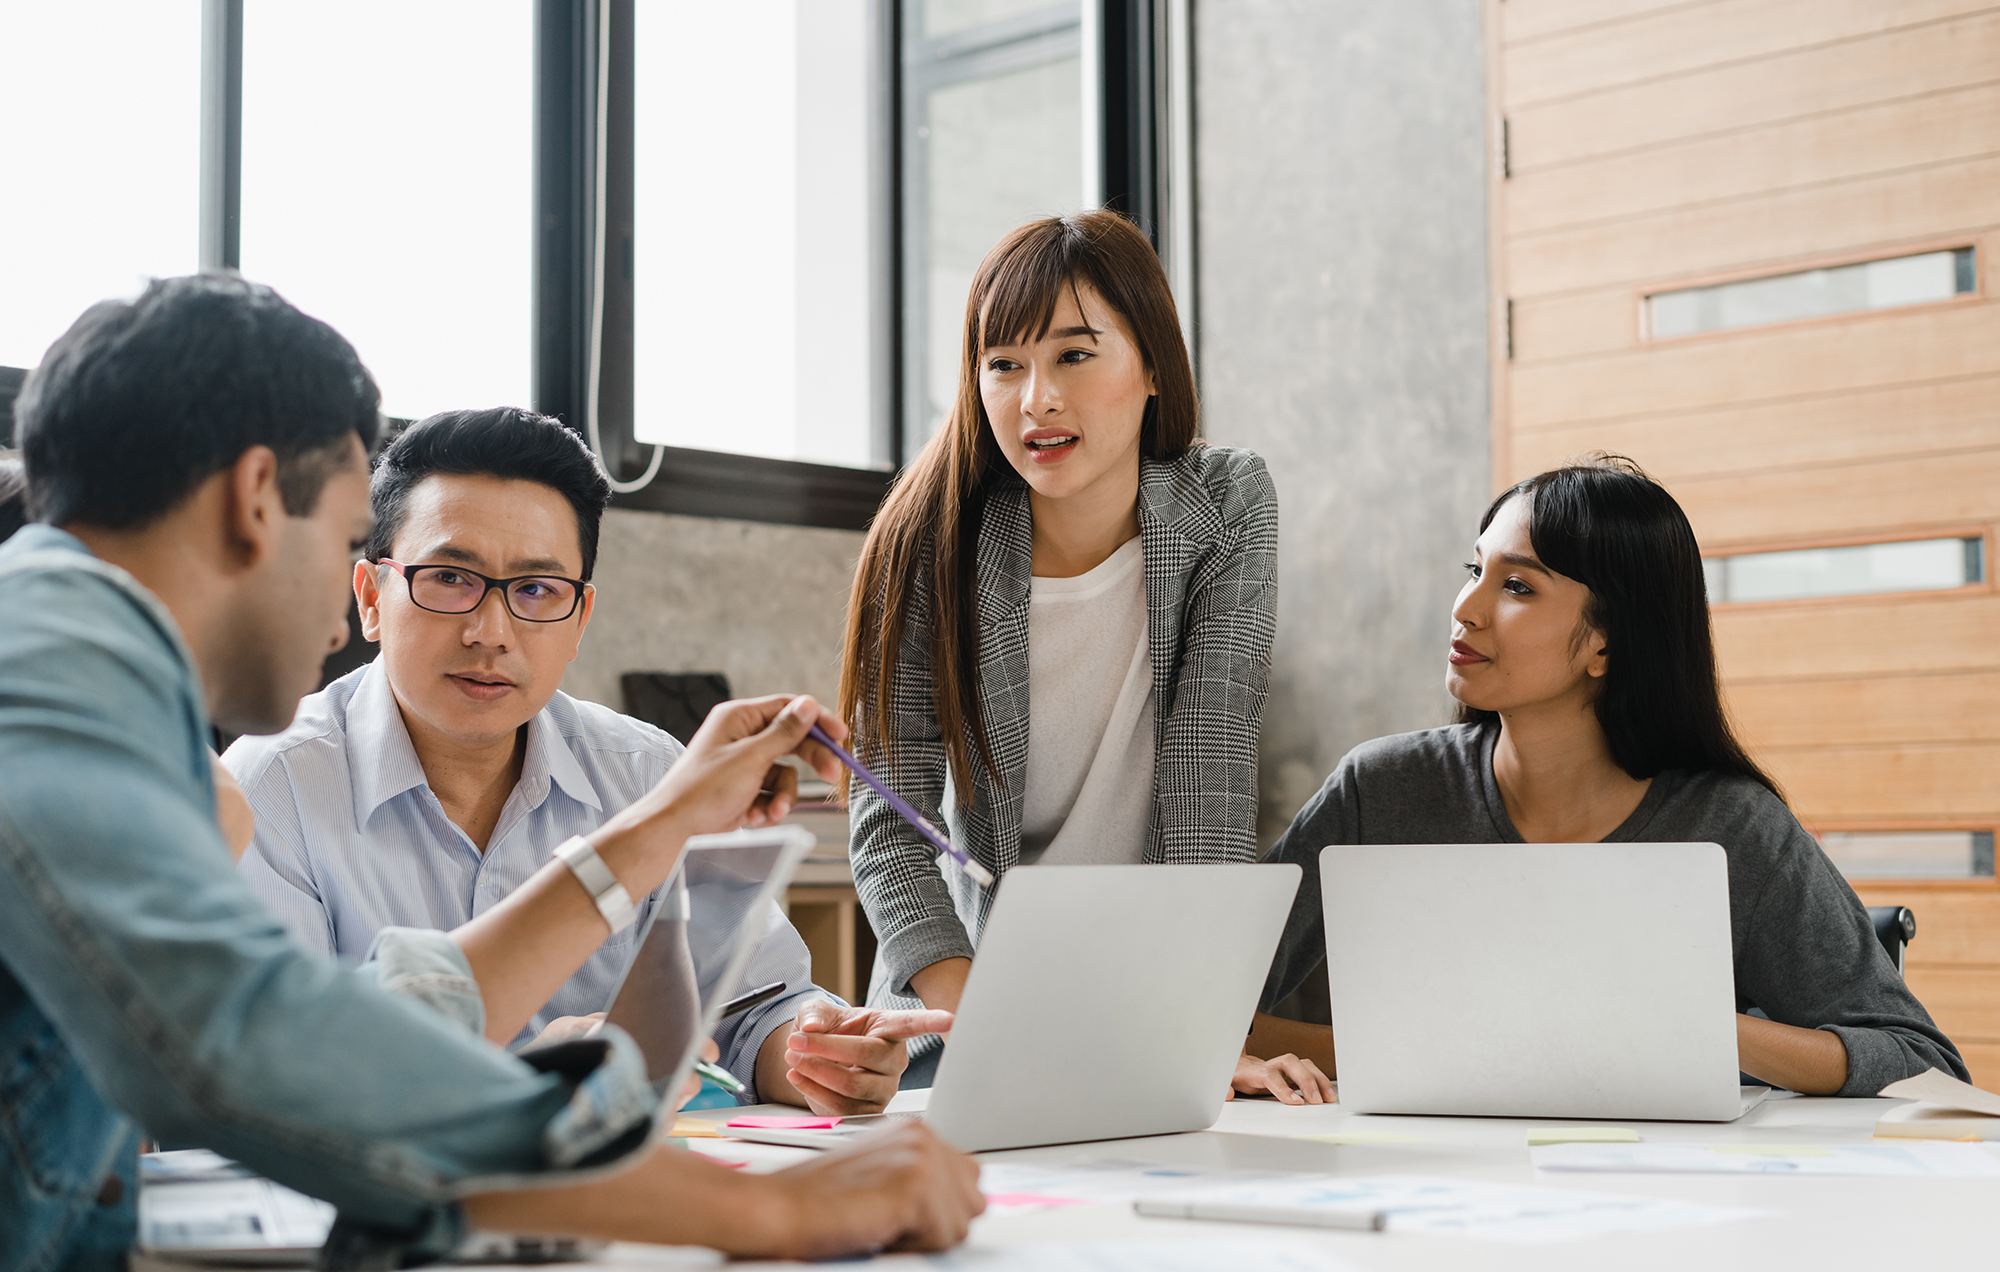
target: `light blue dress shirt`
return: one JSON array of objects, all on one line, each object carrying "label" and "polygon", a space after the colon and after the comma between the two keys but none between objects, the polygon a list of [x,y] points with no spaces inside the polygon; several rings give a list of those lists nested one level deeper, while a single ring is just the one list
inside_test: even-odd
[{"label": "light blue dress shirt", "polygon": [[[362,958],[378,930],[390,926],[454,929],[490,909],[546,864],[561,842],[593,830],[655,785],[684,748],[668,734],[637,720],[559,692],[530,722],[522,772],[483,854],[443,810],[423,772],[379,658],[303,700],[292,725],[281,734],[238,739],[223,759],[243,788],[256,815],[256,837],[239,868],[251,889],[304,945],[352,962]],[[787,993],[718,1027],[721,1062],[753,1092],[757,1049],[811,997],[834,998],[812,984],[809,951],[775,906],[745,975],[744,987],[784,980]],[[531,1040],[554,1017],[605,1010],[658,897],[642,899],[640,921],[609,939],[532,1019],[515,1043]],[[728,957],[723,933],[703,939],[701,913],[694,914],[690,937],[697,961]]]}]

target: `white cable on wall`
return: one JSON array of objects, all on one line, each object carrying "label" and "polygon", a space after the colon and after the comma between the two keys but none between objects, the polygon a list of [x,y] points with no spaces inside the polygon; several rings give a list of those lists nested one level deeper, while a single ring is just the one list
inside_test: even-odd
[{"label": "white cable on wall", "polygon": [[[585,404],[587,442],[609,475],[613,469],[602,447],[599,419],[603,330],[606,278],[608,128],[610,45],[608,36],[610,0],[598,0],[595,33],[597,71],[595,98],[594,226],[591,319]],[[658,474],[666,448],[657,444],[647,468],[639,478],[626,482],[610,476],[610,487],[616,493],[630,493],[646,487]]]}]

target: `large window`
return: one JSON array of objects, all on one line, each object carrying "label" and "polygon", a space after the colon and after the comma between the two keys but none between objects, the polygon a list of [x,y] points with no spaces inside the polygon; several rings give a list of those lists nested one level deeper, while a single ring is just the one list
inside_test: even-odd
[{"label": "large window", "polygon": [[885,149],[876,106],[883,28],[875,0],[636,0],[633,47],[633,432],[639,442],[856,466],[889,465],[877,364],[888,297],[874,282],[890,265],[878,257],[876,225],[886,213]]},{"label": "large window", "polygon": [[30,368],[88,305],[106,297],[137,294],[149,278],[191,273],[198,267],[200,163],[202,6],[199,0],[66,0],[62,3],[16,3],[0,7],[0,47],[9,54],[0,82],[0,145],[7,171],[0,212],[0,366]]},{"label": "large window", "polygon": [[1099,108],[1085,96],[1096,91],[1098,78],[1085,75],[1084,5],[1077,0],[903,0],[904,424],[906,449],[912,454],[941,425],[952,406],[959,377],[964,313],[969,287],[980,260],[1005,232],[1030,218],[1074,212],[1099,201]]},{"label": "large window", "polygon": [[243,14],[241,269],[344,333],[379,380],[386,414],[413,419],[442,409],[530,404],[533,66],[531,0],[246,0]]},{"label": "large window", "polygon": [[960,319],[974,268],[1000,236],[1026,219],[1103,204],[1124,210],[1165,247],[1178,290],[1191,273],[1185,181],[1169,190],[1166,155],[1187,155],[1187,128],[1160,132],[1155,118],[1187,111],[1185,0],[307,0],[72,0],[0,9],[0,40],[13,56],[0,85],[0,126],[14,180],[0,209],[0,411],[43,349],[93,300],[135,293],[149,277],[238,268],[344,333],[377,377],[391,416],[519,402],[558,416],[593,438],[630,507],[832,526],[866,525],[890,477],[944,418],[956,386]]}]

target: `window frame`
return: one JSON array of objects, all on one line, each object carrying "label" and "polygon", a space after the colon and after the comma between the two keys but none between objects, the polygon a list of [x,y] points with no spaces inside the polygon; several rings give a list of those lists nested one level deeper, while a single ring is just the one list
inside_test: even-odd
[{"label": "window frame", "polygon": [[[595,266],[599,38],[609,40],[604,126],[606,257],[598,409],[602,456],[613,476],[627,481],[643,474],[656,450],[633,436],[633,41],[636,0],[537,0],[534,11],[532,408],[583,427]],[[850,467],[663,446],[656,476],[641,489],[613,496],[613,507],[780,524],[865,530],[907,454],[907,356],[913,316],[904,275],[910,207],[903,141],[907,52],[900,0],[876,0],[879,81],[876,110],[882,161],[874,174],[883,211],[876,244],[889,276],[878,279],[877,418],[873,467]],[[1194,351],[1189,0],[1082,0],[1086,87],[1095,85],[1101,203],[1131,215],[1162,253]],[[244,0],[203,0],[199,265],[206,271],[240,267]],[[0,415],[11,441],[12,404],[29,369],[0,367]]]}]

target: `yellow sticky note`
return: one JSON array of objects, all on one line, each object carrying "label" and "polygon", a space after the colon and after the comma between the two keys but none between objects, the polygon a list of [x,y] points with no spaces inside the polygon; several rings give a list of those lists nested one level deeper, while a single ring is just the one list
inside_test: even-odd
[{"label": "yellow sticky note", "polygon": [[1748,1156],[1826,1157],[1832,1155],[1829,1149],[1821,1145],[1775,1145],[1753,1144],[1708,1145],[1713,1152],[1723,1155]]},{"label": "yellow sticky note", "polygon": [[1641,1136],[1631,1128],[1607,1126],[1578,1126],[1574,1127],[1540,1127],[1527,1129],[1527,1141],[1530,1147],[1566,1143],[1609,1143],[1640,1142]]},{"label": "yellow sticky note", "polygon": [[669,1133],[671,1136],[683,1138],[720,1138],[715,1122],[686,1118],[677,1118]]},{"label": "yellow sticky note", "polygon": [[1295,1138],[1337,1145],[1370,1145],[1426,1142],[1420,1137],[1381,1131],[1360,1131],[1299,1136]]}]

